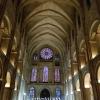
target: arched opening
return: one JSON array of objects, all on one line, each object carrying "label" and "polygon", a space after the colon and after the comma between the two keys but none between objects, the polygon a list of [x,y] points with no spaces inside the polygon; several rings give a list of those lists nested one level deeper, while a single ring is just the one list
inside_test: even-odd
[{"label": "arched opening", "polygon": [[76,83],[76,91],[80,91],[80,87],[79,78]]},{"label": "arched opening", "polygon": [[7,72],[6,78],[6,82],[5,87],[9,88],[10,86],[11,81],[11,77],[10,72]]},{"label": "arched opening", "polygon": [[91,86],[90,81],[90,74],[88,72],[85,76],[84,81],[84,87],[86,88],[90,88],[90,84]]},{"label": "arched opening", "polygon": [[85,93],[87,100],[93,100],[93,90],[90,82],[91,82],[90,78],[90,74],[88,72],[85,76],[84,81]]},{"label": "arched opening", "polygon": [[32,70],[31,78],[31,82],[36,82],[37,80],[37,70],[38,69],[34,68]]},{"label": "arched opening", "polygon": [[97,30],[96,34],[97,32],[96,37],[97,44],[99,55],[100,53],[100,25],[99,23]]},{"label": "arched opening", "polygon": [[96,35],[97,37],[96,32],[93,32],[91,35],[90,39],[91,51],[91,55],[92,59],[96,57],[98,54],[97,44],[96,37]]},{"label": "arched opening", "polygon": [[50,93],[48,89],[43,89],[40,94],[40,98],[50,98]]},{"label": "arched opening", "polygon": [[94,22],[91,27],[90,36],[89,35],[90,39],[91,53],[91,58],[95,58],[100,52],[100,25],[98,20],[94,21]]},{"label": "arched opening", "polygon": [[97,76],[98,74],[98,82],[100,85],[100,67],[99,65]]},{"label": "arched opening", "polygon": [[10,33],[11,27],[10,22],[8,16],[4,15],[4,16],[1,23],[0,28],[1,26],[2,31],[0,35],[0,41],[2,38],[1,49],[2,53],[5,55],[6,55],[9,41],[9,35],[11,32]]},{"label": "arched opening", "polygon": [[80,46],[80,59],[81,65],[81,69],[84,68],[88,61],[87,57],[87,53],[86,48],[85,40],[82,40]]},{"label": "arched opening", "polygon": [[81,100],[81,94],[80,85],[79,78],[76,82],[76,91],[75,96],[76,94],[76,100]]}]

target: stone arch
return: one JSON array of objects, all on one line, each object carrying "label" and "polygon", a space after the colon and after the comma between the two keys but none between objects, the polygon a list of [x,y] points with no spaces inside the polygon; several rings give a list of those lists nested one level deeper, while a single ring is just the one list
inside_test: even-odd
[{"label": "stone arch", "polygon": [[1,28],[5,30],[3,31],[6,35],[9,34],[10,34],[11,28],[10,21],[7,15],[4,15],[4,16],[1,23]]},{"label": "stone arch", "polygon": [[90,74],[91,73],[86,73],[84,79],[84,86],[85,90],[84,88],[85,92],[85,96],[87,99],[88,100],[93,100],[94,96],[93,95],[93,91],[91,83]]},{"label": "stone arch", "polygon": [[50,93],[48,89],[46,88],[45,88],[41,90],[40,94],[40,98],[50,98]]},{"label": "stone arch", "polygon": [[98,83],[100,83],[100,64],[98,68],[97,75]]},{"label": "stone arch", "polygon": [[84,78],[84,87],[86,88],[90,88],[90,74],[88,73],[87,72]]},{"label": "stone arch", "polygon": [[100,61],[95,61],[95,63],[96,63],[94,72],[95,74],[94,75],[96,76],[94,76],[96,80],[96,83],[100,83]]},{"label": "stone arch", "polygon": [[80,44],[80,49],[79,47],[80,52],[79,50],[80,54],[81,64],[81,68],[83,68],[87,63],[88,62],[86,49],[85,40],[82,40]]},{"label": "stone arch", "polygon": [[38,96],[40,96],[42,90],[45,89],[49,90],[50,96],[52,96],[52,92],[50,88],[51,87],[46,87],[48,86],[41,88],[40,87],[38,94],[39,92]]},{"label": "stone arch", "polygon": [[89,38],[91,50],[91,57],[92,59],[96,57],[100,51],[100,43],[99,45],[100,39],[100,20],[96,20],[92,23],[91,28],[89,34]]},{"label": "stone arch", "polygon": [[[7,15],[4,15],[4,16],[1,23],[2,32],[1,32],[0,36],[2,40],[1,46],[1,50],[4,55],[6,55],[9,41],[9,36],[11,32],[11,24],[9,19]],[[5,37],[7,38],[2,38]]]}]

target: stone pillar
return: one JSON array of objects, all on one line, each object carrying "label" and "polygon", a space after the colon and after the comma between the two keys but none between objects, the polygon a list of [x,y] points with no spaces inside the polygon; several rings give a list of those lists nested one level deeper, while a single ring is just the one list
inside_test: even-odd
[{"label": "stone pillar", "polygon": [[85,94],[86,100],[91,100],[91,97],[90,88],[85,88]]},{"label": "stone pillar", "polygon": [[3,96],[2,100],[10,100],[11,88],[9,87],[7,88],[6,86],[4,89]]},{"label": "stone pillar", "polygon": [[85,96],[83,95],[85,95],[84,90],[84,81],[81,69],[81,64],[79,52],[78,42],[77,33],[76,34],[77,30],[75,33],[75,47],[76,51],[77,65],[78,73],[79,77],[80,87],[82,100],[85,100]]},{"label": "stone pillar", "polygon": [[[13,78],[11,83],[12,90],[10,95],[11,95],[9,100],[13,100],[14,99],[14,100],[18,100],[18,92],[19,92],[19,87],[20,87],[20,76],[19,76],[18,84],[17,84],[17,87],[15,88],[15,79],[16,79],[16,72],[18,71],[16,70],[17,68],[20,68],[21,69],[20,67],[22,67],[22,61],[16,61],[16,67],[15,70],[13,71],[13,73],[14,74],[12,78]],[[20,75],[21,73],[19,73]],[[14,95],[15,97],[13,97]],[[15,89],[17,89],[15,90]],[[19,85],[19,86],[18,86]]]},{"label": "stone pillar", "polygon": [[98,100],[100,99],[100,93],[99,95],[100,91],[100,83],[96,83],[97,95]]},{"label": "stone pillar", "polygon": [[14,89],[13,95],[11,100],[18,100],[18,94],[17,96],[18,93],[17,92],[19,91],[15,90]]},{"label": "stone pillar", "polygon": [[5,12],[6,6],[8,0],[0,0],[0,24],[1,26],[1,22]]},{"label": "stone pillar", "polygon": [[75,100],[82,100],[81,97],[81,91],[75,91]]}]

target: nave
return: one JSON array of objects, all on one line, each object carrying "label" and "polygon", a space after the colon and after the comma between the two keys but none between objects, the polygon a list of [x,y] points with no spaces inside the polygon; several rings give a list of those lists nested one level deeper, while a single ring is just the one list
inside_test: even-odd
[{"label": "nave", "polygon": [[100,0],[0,0],[0,100],[100,100],[100,41]]}]

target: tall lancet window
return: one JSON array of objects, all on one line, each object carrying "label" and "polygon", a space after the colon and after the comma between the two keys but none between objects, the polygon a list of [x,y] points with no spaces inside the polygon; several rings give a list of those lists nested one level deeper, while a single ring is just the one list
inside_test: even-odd
[{"label": "tall lancet window", "polygon": [[37,69],[35,68],[32,69],[31,82],[35,82],[37,79]]},{"label": "tall lancet window", "polygon": [[56,89],[56,96],[57,98],[61,98],[61,90],[58,86]]},{"label": "tall lancet window", "polygon": [[35,96],[35,91],[33,87],[31,89],[30,87],[29,94],[29,100],[33,100]]},{"label": "tall lancet window", "polygon": [[60,73],[59,68],[56,68],[55,71],[55,82],[60,82]]},{"label": "tall lancet window", "polygon": [[48,67],[46,65],[43,70],[43,82],[48,82]]}]

